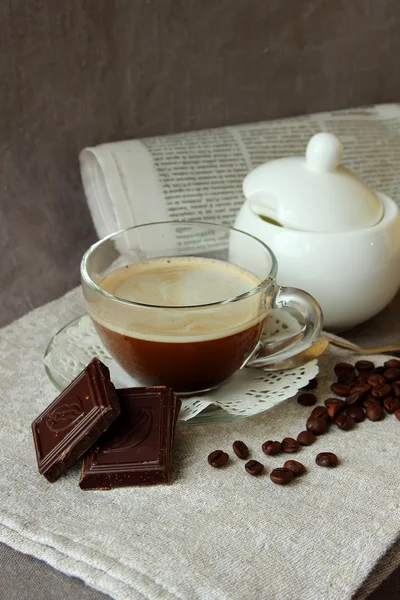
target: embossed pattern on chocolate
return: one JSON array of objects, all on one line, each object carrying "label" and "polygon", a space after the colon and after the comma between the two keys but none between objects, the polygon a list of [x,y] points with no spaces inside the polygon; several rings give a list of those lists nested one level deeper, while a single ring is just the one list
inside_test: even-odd
[{"label": "embossed pattern on chocolate", "polygon": [[172,454],[172,449],[175,427],[181,405],[180,401],[169,388],[162,386],[142,387],[122,389],[117,392],[121,408],[121,415],[96,443],[84,458],[80,483],[81,489],[107,489],[139,485],[149,485],[169,482]]},{"label": "embossed pattern on chocolate", "polygon": [[32,423],[32,427],[39,472],[52,483],[84,453],[119,415],[120,409],[116,391],[110,380],[109,369],[95,357],[89,364],[67,388]]}]

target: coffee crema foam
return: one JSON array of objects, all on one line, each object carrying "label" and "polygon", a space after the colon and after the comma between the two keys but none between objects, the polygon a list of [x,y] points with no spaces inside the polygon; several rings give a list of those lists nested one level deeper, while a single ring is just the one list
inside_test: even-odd
[{"label": "coffee crema foam", "polygon": [[260,278],[238,266],[214,259],[191,257],[171,257],[154,259],[120,268],[105,277],[98,283],[99,287],[118,298],[141,304],[164,307],[159,309],[113,303],[111,308],[109,300],[99,298],[93,307],[89,305],[90,314],[100,325],[126,336],[157,341],[200,341],[233,334],[246,328],[266,317],[266,310],[261,307],[261,294],[257,293],[245,299],[213,307],[205,307],[201,306],[234,298],[250,291],[260,284]]}]

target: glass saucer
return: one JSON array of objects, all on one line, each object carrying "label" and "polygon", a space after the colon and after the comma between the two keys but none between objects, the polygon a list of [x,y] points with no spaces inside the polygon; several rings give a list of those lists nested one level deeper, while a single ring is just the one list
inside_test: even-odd
[{"label": "glass saucer", "polygon": [[[205,394],[182,398],[182,407],[179,419],[179,425],[203,425],[227,422],[245,418],[265,411],[286,399],[296,394],[299,388],[304,386],[318,371],[317,361],[289,371],[269,372],[258,369],[242,369],[218,388]],[[56,333],[49,342],[45,350],[44,361],[45,370],[52,384],[61,392],[92,359],[95,355],[109,367],[112,380],[117,388],[130,387],[140,385],[124,371],[109,354],[99,339],[89,316],[83,315],[69,322]],[[271,314],[268,320],[265,335],[269,338],[288,333],[288,329],[296,332],[297,321],[285,311],[278,311],[278,314]]]}]

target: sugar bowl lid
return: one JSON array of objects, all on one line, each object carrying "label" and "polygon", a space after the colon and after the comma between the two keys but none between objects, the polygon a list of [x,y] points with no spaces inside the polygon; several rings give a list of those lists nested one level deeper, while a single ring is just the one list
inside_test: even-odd
[{"label": "sugar bowl lid", "polygon": [[282,158],[268,162],[256,168],[247,175],[243,183],[243,192],[254,212],[285,227],[298,230],[325,232],[344,232],[367,228],[377,224],[383,216],[383,207],[376,193],[352,171],[340,165],[343,149],[341,141],[334,135],[329,133],[318,133],[311,138],[308,144],[305,157]]}]

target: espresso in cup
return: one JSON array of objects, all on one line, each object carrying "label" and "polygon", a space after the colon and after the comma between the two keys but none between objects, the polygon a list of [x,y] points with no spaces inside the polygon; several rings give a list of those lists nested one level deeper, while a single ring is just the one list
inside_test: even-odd
[{"label": "espresso in cup", "polygon": [[[167,221],[130,227],[108,236],[96,243],[85,253],[81,265],[82,287],[88,311],[103,342],[115,360],[141,385],[169,385],[178,395],[205,392],[221,384],[244,365],[261,368],[305,350],[318,336],[323,322],[320,307],[310,295],[295,288],[279,286],[276,282],[277,262],[271,249],[257,238],[228,226],[195,222]],[[303,324],[301,333],[260,344],[260,338],[270,309],[287,307],[300,313]]]},{"label": "espresso in cup", "polygon": [[187,393],[212,389],[228,378],[242,366],[257,346],[268,313],[263,304],[261,294],[248,294],[262,282],[258,277],[242,267],[223,261],[209,258],[177,256],[157,258],[127,265],[113,271],[98,282],[98,287],[122,302],[113,304],[110,308],[107,296],[100,296],[89,309],[97,331],[103,342],[122,367],[140,383],[146,385],[167,385],[179,393]]}]

